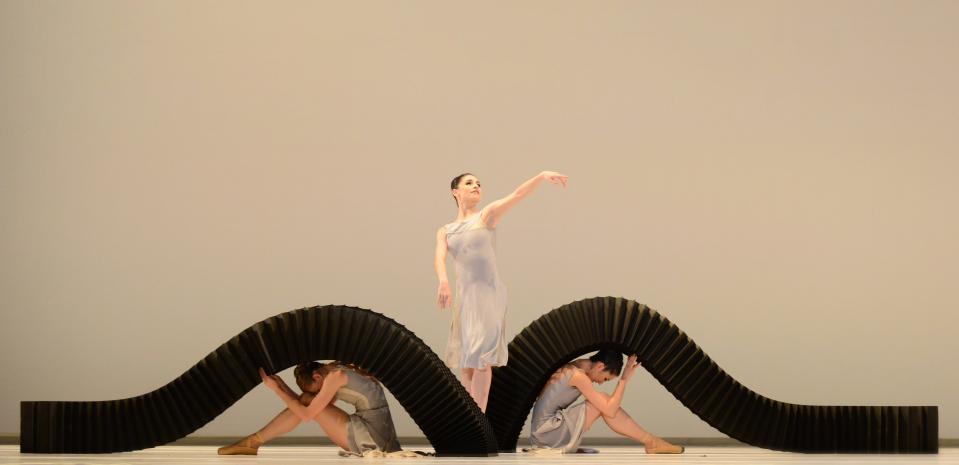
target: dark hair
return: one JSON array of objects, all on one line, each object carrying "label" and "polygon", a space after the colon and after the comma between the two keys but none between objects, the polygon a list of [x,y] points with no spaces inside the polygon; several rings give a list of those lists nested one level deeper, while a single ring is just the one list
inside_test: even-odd
[{"label": "dark hair", "polygon": [[604,370],[616,376],[619,375],[623,366],[623,355],[619,351],[608,349],[602,349],[588,359],[592,362],[602,362],[605,366]]},{"label": "dark hair", "polygon": [[[450,189],[452,190],[457,189],[462,178],[468,175],[474,175],[471,173],[466,172],[459,175],[453,178],[451,182]],[[454,200],[458,207],[458,200],[457,200],[454,195]]]},{"label": "dark hair", "polygon": [[[377,379],[373,375],[364,369],[354,364],[335,361],[331,361],[330,364],[324,364],[317,361],[299,363],[294,369],[294,375],[297,384],[303,392],[308,392],[308,388],[314,383],[313,374],[320,370],[325,366],[327,370],[338,367],[350,369],[364,376],[374,379]],[[320,373],[326,376],[326,371]]]},{"label": "dark hair", "polygon": [[323,365],[316,361],[312,361],[310,362],[302,363],[297,365],[294,370],[294,376],[297,384],[303,392],[307,392],[308,388],[313,384],[313,374]]}]

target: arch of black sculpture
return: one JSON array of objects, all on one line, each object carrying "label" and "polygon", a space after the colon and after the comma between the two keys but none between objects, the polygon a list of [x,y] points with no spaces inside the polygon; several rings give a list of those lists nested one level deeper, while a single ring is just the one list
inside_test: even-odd
[{"label": "arch of black sculpture", "polygon": [[356,364],[376,375],[401,403],[441,455],[490,455],[499,450],[512,451],[537,394],[555,368],[580,355],[605,347],[638,354],[643,366],[689,409],[721,432],[752,445],[772,449],[809,452],[938,452],[938,411],[936,406],[814,406],[783,403],[757,394],[730,377],[676,326],[650,308],[626,299],[606,297],[573,302],[538,318],[509,344],[509,365],[495,369],[487,414],[489,422],[437,355],[410,331],[393,320],[368,310],[343,306],[312,307],[284,313],[255,324],[227,342],[170,383],[148,394],[121,400],[84,402],[35,401],[21,403],[21,452],[58,453],[102,453],[142,449],[168,443],[189,434],[215,418],[260,382],[255,369],[263,365],[271,374],[306,360],[333,359]]},{"label": "arch of black sculpture", "polygon": [[406,410],[434,447],[438,455],[495,455],[497,450],[494,436],[487,420],[460,383],[433,351],[408,329],[391,319],[369,310],[344,306],[323,306],[296,310],[271,317],[252,326],[226,342],[176,379],[150,393],[126,399],[88,402],[32,401],[21,402],[20,452],[45,453],[102,453],[137,450],[165,444],[186,436],[215,418],[261,382],[256,369],[263,367],[272,374],[306,360],[336,360],[357,365],[376,376]]},{"label": "arch of black sculpture", "polygon": [[759,395],[729,376],[677,327],[655,311],[632,300],[609,297],[598,297],[566,304],[535,320],[510,342],[508,365],[494,369],[487,415],[496,435],[501,452],[514,452],[518,437],[537,395],[551,374],[563,364],[583,354],[603,348],[610,348],[637,355],[642,364],[662,385],[695,414],[718,430],[742,442],[763,448],[799,452],[880,453],[934,453],[938,451],[938,409],[934,406],[816,406],[785,403]]}]

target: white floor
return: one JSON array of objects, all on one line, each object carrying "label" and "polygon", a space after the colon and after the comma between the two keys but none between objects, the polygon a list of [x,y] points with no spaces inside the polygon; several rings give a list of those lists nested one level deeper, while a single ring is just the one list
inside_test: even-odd
[{"label": "white floor", "polygon": [[[365,463],[374,462],[384,464],[419,462],[440,462],[444,464],[556,464],[690,464],[810,464],[959,464],[959,448],[942,449],[938,455],[812,455],[776,452],[747,447],[690,447],[682,456],[646,456],[640,447],[599,446],[600,454],[557,455],[553,456],[531,456],[521,453],[485,458],[460,457],[440,458],[383,459],[344,458],[337,455],[337,448],[329,446],[275,446],[262,449],[260,455],[253,457],[221,457],[216,455],[216,446],[166,446],[136,452],[100,455],[67,455],[21,454],[17,445],[0,445],[0,464],[86,464],[90,465],[147,464],[169,464],[180,463],[222,465],[238,464],[247,465],[258,464],[301,465]],[[413,448],[419,450],[430,450],[425,448]]]}]

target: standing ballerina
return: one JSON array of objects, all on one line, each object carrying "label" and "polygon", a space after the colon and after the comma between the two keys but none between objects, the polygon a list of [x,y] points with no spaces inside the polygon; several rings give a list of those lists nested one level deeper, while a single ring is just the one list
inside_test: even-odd
[{"label": "standing ballerina", "polygon": [[[507,343],[505,339],[506,288],[499,279],[495,255],[495,228],[502,216],[520,201],[528,196],[544,180],[566,187],[568,176],[556,172],[544,171],[523,183],[510,194],[478,210],[481,194],[481,184],[475,175],[465,173],[455,177],[450,186],[459,211],[456,220],[439,228],[434,263],[439,283],[436,302],[440,309],[453,307],[452,322],[446,352],[446,363],[452,368],[461,368],[461,382],[480,408],[485,413],[492,376],[491,367],[505,365],[507,361]],[[456,273],[456,298],[452,300],[446,269],[447,251],[452,255]]]}]

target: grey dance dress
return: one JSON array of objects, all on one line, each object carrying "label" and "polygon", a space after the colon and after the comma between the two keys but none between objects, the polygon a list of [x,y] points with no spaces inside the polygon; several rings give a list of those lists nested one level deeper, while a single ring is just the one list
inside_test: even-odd
[{"label": "grey dance dress", "polygon": [[560,373],[560,378],[547,385],[534,404],[532,415],[530,440],[533,449],[550,449],[557,450],[567,453],[576,453],[583,435],[586,416],[586,401],[571,405],[577,399],[581,396],[581,392],[576,388],[569,385],[570,379],[576,368],[564,368]]},{"label": "grey dance dress", "polygon": [[455,264],[456,282],[452,320],[445,358],[447,365],[451,368],[484,368],[488,366],[501,366],[507,364],[507,343],[505,337],[505,321],[507,297],[506,286],[499,280],[495,252],[495,230],[487,227],[478,213],[468,218],[446,225],[446,237],[449,251]]},{"label": "grey dance dress", "polygon": [[357,455],[361,456],[368,452],[377,450],[388,453],[401,450],[383,388],[379,382],[369,377],[363,375],[348,367],[337,365],[332,365],[331,370],[342,370],[347,376],[347,383],[337,390],[335,399],[343,401],[351,405],[356,409],[355,413],[349,415],[348,434],[349,451],[341,451],[341,455]]}]

